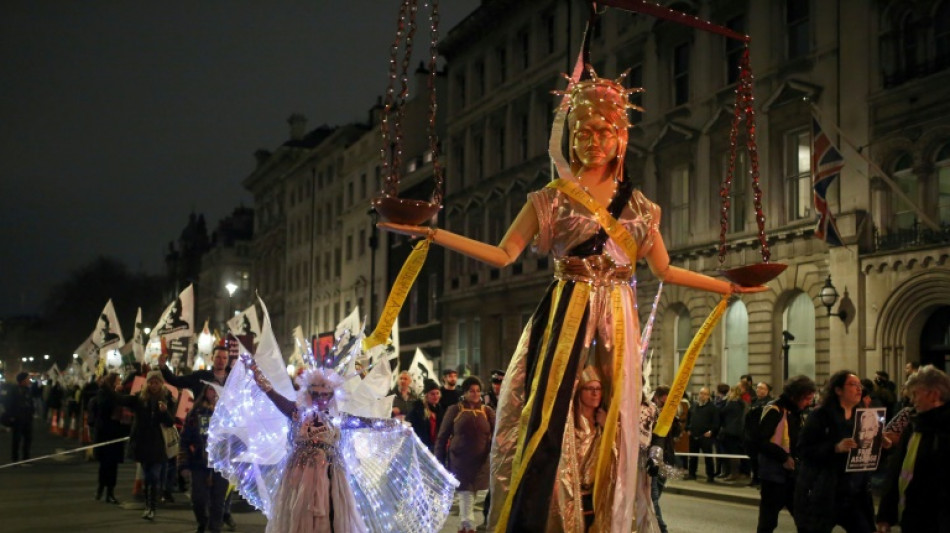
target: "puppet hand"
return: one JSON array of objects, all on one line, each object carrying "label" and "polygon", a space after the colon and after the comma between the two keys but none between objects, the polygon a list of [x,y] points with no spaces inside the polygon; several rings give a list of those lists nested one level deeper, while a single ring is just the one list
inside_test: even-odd
[{"label": "puppet hand", "polygon": [[384,230],[417,238],[430,237],[435,233],[436,229],[428,226],[418,226],[392,223],[390,222],[380,222],[376,226]]}]

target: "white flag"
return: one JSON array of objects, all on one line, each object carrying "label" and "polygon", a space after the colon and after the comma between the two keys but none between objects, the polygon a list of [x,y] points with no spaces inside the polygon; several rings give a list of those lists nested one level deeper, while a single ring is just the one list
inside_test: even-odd
[{"label": "white flag", "polygon": [[260,341],[254,356],[255,361],[260,369],[268,379],[274,389],[286,398],[296,398],[296,392],[289,377],[277,342],[272,330],[269,315],[263,301],[258,298],[262,309],[263,317],[263,327],[259,337]]},{"label": "white flag", "polygon": [[72,352],[77,355],[79,360],[86,364],[95,364],[98,357],[98,351],[93,339],[93,334],[91,334]]},{"label": "white flag", "polygon": [[152,333],[155,337],[162,337],[169,340],[192,335],[194,330],[194,295],[193,286],[189,285],[164,311],[157,325],[153,328]]},{"label": "white flag", "polygon": [[145,350],[145,341],[144,324],[142,320],[142,314],[141,307],[139,307],[136,315],[133,336],[132,345],[135,360],[140,363],[144,362]]},{"label": "white flag", "polygon": [[101,357],[105,357],[106,353],[118,349],[125,344],[124,340],[111,299],[110,298],[99,316],[96,326],[91,335],[92,342],[94,343]]},{"label": "white flag", "polygon": [[[239,339],[242,343],[247,341],[250,336],[250,344],[259,344],[262,331],[258,318],[256,309],[253,305],[235,316],[227,322],[228,327],[232,335]],[[253,346],[248,347],[253,349]]]},{"label": "white flag", "polygon": [[308,350],[308,344],[303,333],[302,326],[298,325],[293,329],[294,345],[294,350],[288,361],[289,364],[299,367],[304,365],[304,360],[303,356]]},{"label": "white flag", "polygon": [[417,348],[408,370],[412,378],[411,387],[414,392],[421,395],[424,385],[424,381],[428,379],[436,381],[434,367],[431,360],[427,358],[422,350]]}]

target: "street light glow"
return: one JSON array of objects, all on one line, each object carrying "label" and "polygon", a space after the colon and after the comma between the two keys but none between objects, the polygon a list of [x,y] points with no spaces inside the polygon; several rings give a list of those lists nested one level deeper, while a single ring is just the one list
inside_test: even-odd
[{"label": "street light glow", "polygon": [[44,360],[48,360],[49,359],[49,355],[47,354],[45,355],[44,356]]},{"label": "street light glow", "polygon": [[234,292],[237,290],[238,286],[232,282],[228,282],[225,286],[225,288],[227,291],[229,295],[229,297],[233,296]]},{"label": "street light glow", "polygon": [[78,354],[76,353],[73,354],[73,359],[77,359],[78,358]]},{"label": "street light glow", "polygon": [[26,357],[22,357],[21,361],[23,362],[27,362],[28,360],[28,358]]},{"label": "street light glow", "polygon": [[151,331],[151,328],[147,327],[146,326],[143,330],[144,334],[149,335]]}]

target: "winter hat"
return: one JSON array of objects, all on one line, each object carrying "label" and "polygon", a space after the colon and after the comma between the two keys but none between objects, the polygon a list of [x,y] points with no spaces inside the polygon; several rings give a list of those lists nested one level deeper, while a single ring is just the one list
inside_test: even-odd
[{"label": "winter hat", "polygon": [[425,379],[423,387],[423,393],[426,394],[434,390],[438,390],[439,386],[436,382],[430,379]]},{"label": "winter hat", "polygon": [[29,377],[29,373],[27,372],[21,372],[16,375],[16,383],[20,383],[21,382],[25,379]]}]

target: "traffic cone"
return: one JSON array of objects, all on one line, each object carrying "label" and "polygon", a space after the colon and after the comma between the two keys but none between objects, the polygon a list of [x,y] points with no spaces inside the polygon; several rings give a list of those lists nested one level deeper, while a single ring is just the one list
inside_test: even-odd
[{"label": "traffic cone", "polygon": [[135,476],[132,491],[132,496],[137,500],[144,499],[144,473],[140,463],[137,463]]},{"label": "traffic cone", "polygon": [[81,443],[88,444],[92,442],[88,420],[88,413],[84,411],[83,416],[83,420],[81,436]]},{"label": "traffic cone", "polygon": [[59,423],[58,419],[59,411],[58,409],[51,409],[52,416],[51,420],[50,433],[54,435],[60,435],[61,433],[59,427]]},{"label": "traffic cone", "polygon": [[65,434],[65,421],[66,417],[65,413],[61,412],[59,417],[57,429],[57,433],[56,434],[61,436]]},{"label": "traffic cone", "polygon": [[72,439],[78,439],[78,430],[76,425],[76,421],[77,417],[74,415],[70,417],[70,420],[67,434],[67,438]]}]

